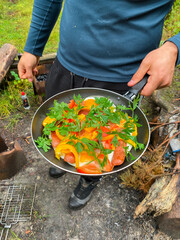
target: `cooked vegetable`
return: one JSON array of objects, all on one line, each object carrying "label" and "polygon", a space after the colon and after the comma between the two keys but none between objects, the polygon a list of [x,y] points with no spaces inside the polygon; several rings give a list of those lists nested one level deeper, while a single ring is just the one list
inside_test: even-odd
[{"label": "cooked vegetable", "polygon": [[[91,97],[84,99],[79,95],[73,97],[69,104],[63,102],[59,103],[55,100],[54,105],[50,110],[43,122],[43,135],[36,140],[37,146],[45,151],[49,151],[49,145],[50,141],[55,151],[55,155],[57,159],[61,158],[65,161],[75,166],[79,172],[96,174],[101,173],[104,171],[111,171],[116,165],[120,165],[124,162],[125,158],[131,147],[142,149],[145,146],[137,141],[137,127],[139,127],[137,116],[134,116],[134,111],[137,105],[137,100],[134,101],[133,106],[126,107],[119,105],[116,107],[110,99],[103,97]],[[132,117],[128,115],[126,110],[132,110]],[[132,154],[129,155],[133,158]]]}]

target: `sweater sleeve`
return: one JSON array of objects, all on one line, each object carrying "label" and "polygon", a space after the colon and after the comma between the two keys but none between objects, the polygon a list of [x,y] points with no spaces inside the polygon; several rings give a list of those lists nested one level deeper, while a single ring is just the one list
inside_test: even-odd
[{"label": "sweater sleeve", "polygon": [[179,65],[180,63],[180,32],[176,35],[175,35],[167,40],[168,41],[172,42],[177,46],[178,50],[178,55],[176,63],[176,65]]},{"label": "sweater sleeve", "polygon": [[24,50],[25,51],[38,56],[42,56],[43,51],[51,32],[56,22],[61,10],[63,0],[34,0],[34,2],[32,16],[30,27]]}]

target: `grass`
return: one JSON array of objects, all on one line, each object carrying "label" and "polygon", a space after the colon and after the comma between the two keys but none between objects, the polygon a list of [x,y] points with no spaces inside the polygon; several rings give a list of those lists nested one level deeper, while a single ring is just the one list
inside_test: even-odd
[{"label": "grass", "polygon": [[[4,43],[9,43],[17,47],[19,53],[23,52],[23,50],[27,36],[29,27],[30,26],[32,10],[33,6],[33,0],[1,0],[0,3],[0,24],[1,28],[0,35],[0,48]],[[58,47],[59,35],[59,28],[60,18],[59,18],[54,28],[45,48],[44,53],[49,53],[56,52]]]},{"label": "grass", "polygon": [[17,74],[15,75],[17,75],[15,79],[16,80],[7,80],[3,88],[1,85],[0,94],[1,99],[0,104],[0,110],[1,108],[0,115],[0,119],[3,120],[7,121],[7,123],[5,126],[5,128],[10,130],[12,132],[15,126],[16,126],[20,119],[25,118],[27,114],[28,116],[28,111],[24,109],[21,97],[21,92],[24,91],[27,95],[31,101],[30,102],[31,107],[36,106],[38,102],[37,98],[34,94],[32,83],[31,84],[28,80],[24,80],[18,79]]},{"label": "grass", "polygon": [[174,4],[171,12],[167,15],[166,20],[164,26],[163,32],[163,36],[164,40],[171,37],[172,36],[178,34],[178,33],[180,30],[180,0],[176,0]]}]

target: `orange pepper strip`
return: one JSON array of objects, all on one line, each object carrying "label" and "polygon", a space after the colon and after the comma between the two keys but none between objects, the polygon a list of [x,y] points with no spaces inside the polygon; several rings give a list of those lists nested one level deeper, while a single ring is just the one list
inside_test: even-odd
[{"label": "orange pepper strip", "polygon": [[55,152],[55,157],[58,159],[60,159],[61,155],[68,150],[74,154],[75,160],[75,165],[76,163],[75,167],[78,168],[79,166],[79,155],[74,147],[69,144],[63,143],[61,143],[56,147]]}]

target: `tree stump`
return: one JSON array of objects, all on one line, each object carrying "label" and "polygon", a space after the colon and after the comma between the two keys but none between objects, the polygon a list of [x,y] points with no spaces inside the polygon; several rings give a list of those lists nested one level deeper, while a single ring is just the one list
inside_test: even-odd
[{"label": "tree stump", "polygon": [[18,52],[16,48],[12,45],[7,43],[8,44],[4,44],[0,49],[0,83],[1,83],[3,79],[6,75],[7,71],[8,73],[9,68],[13,62],[15,58],[16,57]]}]

